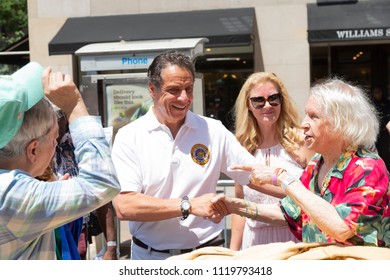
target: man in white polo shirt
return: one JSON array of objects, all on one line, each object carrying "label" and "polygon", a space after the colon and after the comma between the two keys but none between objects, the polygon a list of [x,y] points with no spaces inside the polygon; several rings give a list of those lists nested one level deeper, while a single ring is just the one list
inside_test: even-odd
[{"label": "man in white polo shirt", "polygon": [[148,69],[148,87],[154,103],[145,115],[121,128],[116,135],[113,147],[113,160],[121,186],[121,192],[114,201],[117,215],[120,220],[128,220],[132,237],[131,259],[165,259],[173,255],[185,253],[200,247],[222,245],[224,241],[220,237],[224,224],[219,223],[222,219],[209,202],[216,194],[216,187],[221,172],[243,185],[249,184],[249,173],[229,170],[230,165],[254,162],[254,158],[238,142],[233,134],[225,128],[220,121],[197,115],[190,111],[193,100],[193,93],[195,72],[194,67],[189,57],[177,51],[170,51],[157,56]]}]

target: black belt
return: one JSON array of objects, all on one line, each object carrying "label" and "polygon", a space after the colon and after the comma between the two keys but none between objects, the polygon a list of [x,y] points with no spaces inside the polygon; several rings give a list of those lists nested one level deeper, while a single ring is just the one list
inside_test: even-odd
[{"label": "black belt", "polygon": [[205,247],[210,246],[219,246],[223,244],[224,244],[225,240],[219,236],[218,236],[213,239],[197,247],[190,249],[171,249],[161,250],[155,249],[147,245],[140,240],[135,237],[132,237],[132,242],[137,245],[147,250],[149,250],[162,253],[173,254],[181,254],[188,253],[194,250]]}]

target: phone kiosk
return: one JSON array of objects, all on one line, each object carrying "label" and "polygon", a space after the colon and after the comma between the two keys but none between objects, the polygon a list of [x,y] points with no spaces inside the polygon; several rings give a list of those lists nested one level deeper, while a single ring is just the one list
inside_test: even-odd
[{"label": "phone kiosk", "polygon": [[[152,103],[147,85],[147,69],[157,55],[168,50],[178,50],[186,54],[194,61],[198,56],[203,55],[204,45],[209,39],[203,38],[160,40],[106,43],[89,44],[75,51],[79,65],[79,85],[82,96],[91,115],[101,115],[107,138],[111,144],[119,128],[129,123],[144,106]],[[196,74],[194,88],[194,101],[191,109],[198,114],[204,115],[204,101],[203,78],[201,74]],[[96,253],[99,254],[105,243],[103,235],[95,237]],[[121,240],[120,222],[116,219],[117,235],[117,243]]]},{"label": "phone kiosk", "polygon": [[[105,127],[113,127],[114,136],[119,128],[129,123],[134,115],[143,103],[151,101],[147,85],[147,70],[155,56],[165,51],[175,49],[187,54],[194,61],[198,56],[203,55],[204,47],[204,43],[209,40],[205,38],[190,38],[188,39],[176,39],[160,40],[138,41],[129,42],[123,41],[112,43],[99,43],[86,45],[75,52],[79,62],[80,76],[80,90],[90,113],[91,114],[102,116],[102,120]],[[195,81],[193,111],[202,115],[204,112],[204,102],[203,79],[201,75],[197,74]]]}]

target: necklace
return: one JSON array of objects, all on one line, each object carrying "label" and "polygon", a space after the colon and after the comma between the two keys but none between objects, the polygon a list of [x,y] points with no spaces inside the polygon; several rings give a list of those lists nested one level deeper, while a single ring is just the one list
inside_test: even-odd
[{"label": "necklace", "polygon": [[[323,196],[329,185],[331,177],[331,173],[333,169],[334,168],[330,168],[326,174],[322,182],[322,185],[320,191],[321,196]],[[319,189],[318,177],[319,179],[319,172],[321,168],[320,167],[317,171],[316,178],[316,184]]]},{"label": "necklace", "polygon": [[270,166],[270,149],[269,147],[266,151],[266,166]]},{"label": "necklace", "polygon": [[321,191],[320,192],[321,196],[323,196],[325,192],[329,185],[331,177],[330,175],[332,170],[332,168],[331,168],[326,175],[322,183]]}]

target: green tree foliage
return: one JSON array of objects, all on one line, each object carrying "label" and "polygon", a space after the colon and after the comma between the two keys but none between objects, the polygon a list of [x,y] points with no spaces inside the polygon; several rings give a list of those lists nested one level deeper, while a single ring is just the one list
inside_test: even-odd
[{"label": "green tree foliage", "polygon": [[28,30],[27,4],[27,0],[0,0],[0,51],[5,49],[22,38],[27,34]]}]

